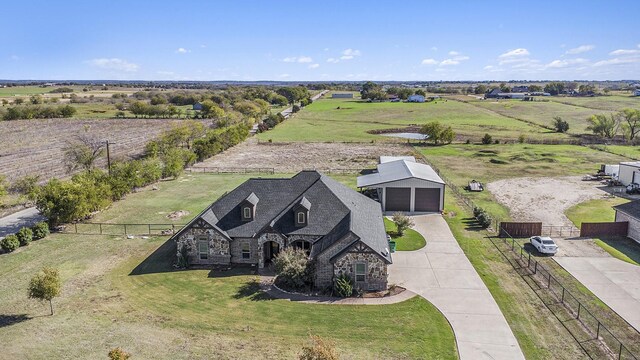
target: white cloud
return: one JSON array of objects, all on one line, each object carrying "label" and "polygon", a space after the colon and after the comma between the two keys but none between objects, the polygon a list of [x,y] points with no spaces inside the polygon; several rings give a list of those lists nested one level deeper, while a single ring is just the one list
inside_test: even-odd
[{"label": "white cloud", "polygon": [[575,55],[573,54],[578,54],[590,51],[594,49],[596,47],[593,45],[582,45],[575,48],[570,49],[566,51],[566,54]]},{"label": "white cloud", "polygon": [[331,50],[329,48],[325,48],[323,49],[325,52]]},{"label": "white cloud", "polygon": [[189,50],[181,47],[176,50],[176,53],[185,54],[191,52],[190,50]]},{"label": "white cloud", "polygon": [[619,49],[609,53],[609,55],[613,56],[628,55],[640,54],[640,50],[632,49]]},{"label": "white cloud", "polygon": [[458,60],[450,59],[445,59],[439,64],[442,66],[454,65],[458,65],[460,62]]},{"label": "white cloud", "polygon": [[460,54],[460,53],[456,51],[449,51],[448,55],[449,54],[451,56],[461,55]]},{"label": "white cloud", "polygon": [[301,56],[299,57],[287,57],[282,60],[282,61],[292,63],[292,62],[303,63],[309,63],[313,62],[312,58],[307,56]]},{"label": "white cloud", "polygon": [[578,58],[577,59],[555,60],[546,65],[546,68],[564,68],[575,65],[582,65],[588,62],[588,59]]},{"label": "white cloud", "polygon": [[508,58],[521,57],[527,56],[530,54],[528,50],[524,48],[518,48],[506,52],[500,55],[499,58],[504,59]]},{"label": "white cloud", "polygon": [[342,60],[350,60],[354,58],[354,56],[352,55],[344,55],[339,58]]},{"label": "white cloud", "polygon": [[279,77],[282,78],[286,78],[290,77],[290,74],[284,73],[285,74],[280,74]]},{"label": "white cloud", "polygon": [[202,44],[201,43],[200,48],[205,48],[208,46],[206,44]]},{"label": "white cloud", "polygon": [[319,67],[321,65],[317,63],[313,63],[315,64],[311,64],[307,67],[310,69],[315,69]]},{"label": "white cloud", "polygon": [[345,56],[360,56],[361,54],[362,53],[358,50],[356,50],[349,48],[350,49],[346,49],[341,53]]},{"label": "white cloud", "polygon": [[615,58],[607,60],[600,61],[595,63],[594,66],[597,67],[612,65],[620,65],[636,63],[640,63],[640,57],[632,56],[634,57],[629,57]]},{"label": "white cloud", "polygon": [[339,61],[339,59],[333,58],[328,58],[326,61],[330,63],[338,63]]},{"label": "white cloud", "polygon": [[446,59],[441,62],[440,61],[440,66],[444,66],[457,65],[461,63],[459,62],[465,61],[471,59],[467,56],[461,55],[458,54],[460,53],[453,51],[455,52],[450,52],[449,54],[455,53],[457,55],[450,58]]},{"label": "white cloud", "polygon": [[107,70],[112,70],[128,72],[136,72],[139,68],[138,64],[128,62],[125,60],[117,58],[98,58],[87,61],[90,65]]},{"label": "white cloud", "polygon": [[434,46],[430,48],[432,49],[430,50],[434,51],[438,51],[438,47]]},{"label": "white cloud", "polygon": [[430,58],[426,59],[423,59],[421,63],[423,65],[434,65],[438,64],[438,61],[434,59]]}]

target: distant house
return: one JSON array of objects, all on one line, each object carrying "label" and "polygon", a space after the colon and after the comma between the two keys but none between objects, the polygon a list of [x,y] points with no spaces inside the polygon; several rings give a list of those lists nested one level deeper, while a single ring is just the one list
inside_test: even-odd
[{"label": "distant house", "polygon": [[525,93],[529,91],[529,87],[527,86],[514,86],[511,90],[512,93]]},{"label": "distant house", "polygon": [[201,103],[200,102],[196,102],[194,105],[193,103],[192,110],[197,111],[201,111],[203,108]]},{"label": "distant house", "polygon": [[489,92],[485,94],[485,98],[498,98],[498,97],[501,92],[500,88],[494,88]]},{"label": "distant house", "polygon": [[425,98],[423,95],[419,95],[415,94],[417,95],[412,95],[408,97],[408,102],[416,102],[421,103],[425,102]]},{"label": "distant house", "polygon": [[387,95],[387,100],[389,100],[391,102],[399,102],[400,100],[400,98],[396,95]]},{"label": "distant house", "polygon": [[634,92],[634,96],[640,96],[640,89],[635,89]]},{"label": "distant house", "polygon": [[219,265],[245,264],[263,268],[269,266],[281,250],[291,247],[304,250],[315,263],[313,276],[315,288],[322,289],[331,286],[337,277],[344,274],[351,278],[356,288],[363,290],[385,290],[387,286],[387,267],[392,261],[380,204],[375,201],[316,171],[303,171],[290,178],[251,178],[214,202],[171,238],[177,244],[177,257],[187,256],[189,265],[199,267]]},{"label": "distant house", "polygon": [[353,98],[353,93],[332,93],[332,98]]},{"label": "distant house", "polygon": [[506,99],[524,99],[526,94],[522,93],[516,93],[512,92],[508,93],[507,92],[503,92],[498,88],[493,88],[489,93],[485,94],[485,98]]}]

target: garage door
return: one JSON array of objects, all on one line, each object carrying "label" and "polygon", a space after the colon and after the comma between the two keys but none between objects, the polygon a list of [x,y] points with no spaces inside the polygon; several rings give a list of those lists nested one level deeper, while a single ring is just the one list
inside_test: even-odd
[{"label": "garage door", "polygon": [[388,187],[384,190],[386,191],[385,206],[385,211],[410,211],[411,193],[411,188],[396,188]]},{"label": "garage door", "polygon": [[441,189],[437,188],[415,188],[415,204],[414,208],[416,212],[438,212],[440,203],[440,193]]}]

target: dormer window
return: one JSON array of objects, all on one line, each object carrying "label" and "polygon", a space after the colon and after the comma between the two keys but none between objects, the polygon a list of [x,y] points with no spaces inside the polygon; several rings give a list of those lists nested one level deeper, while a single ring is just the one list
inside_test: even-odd
[{"label": "dormer window", "polygon": [[298,204],[293,207],[295,226],[298,227],[306,226],[308,223],[309,211],[311,204],[307,198],[303,197]]},{"label": "dormer window", "polygon": [[240,205],[241,213],[241,217],[242,221],[250,221],[254,220],[256,208],[259,198],[252,192],[249,196],[242,201]]}]

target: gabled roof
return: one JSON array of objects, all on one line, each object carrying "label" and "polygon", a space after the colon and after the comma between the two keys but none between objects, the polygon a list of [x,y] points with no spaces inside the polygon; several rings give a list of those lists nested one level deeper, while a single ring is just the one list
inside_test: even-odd
[{"label": "gabled roof", "polygon": [[640,200],[636,200],[634,201],[633,201],[618,205],[614,206],[613,209],[623,212],[635,218],[640,219]]},{"label": "gabled roof", "polygon": [[[303,171],[288,179],[266,179],[256,178],[248,180],[212,204],[173,237],[174,239],[200,217],[230,238],[251,238],[267,230],[272,230],[285,235],[308,235],[321,238],[314,243],[312,257],[326,250],[337,241],[348,235],[353,235],[372,249],[386,261],[391,262],[386,234],[382,217],[381,204],[316,171]],[[240,205],[254,197],[260,199],[255,208],[255,215],[253,221],[241,221]],[[293,209],[304,205],[309,211],[306,226],[296,228]]]},{"label": "gabled roof", "polygon": [[399,160],[408,160],[406,161],[416,162],[416,160],[414,156],[380,156],[379,158],[379,162],[380,164]]},{"label": "gabled roof", "polygon": [[411,178],[415,178],[441,184],[444,184],[444,182],[433,169],[427,165],[405,160],[398,160],[389,162],[382,163],[377,166],[377,172],[372,174],[365,175],[357,177],[357,187],[367,187]]},{"label": "gabled roof", "polygon": [[244,201],[249,203],[253,205],[255,205],[259,202],[259,198],[257,197],[255,193],[252,192]]}]

